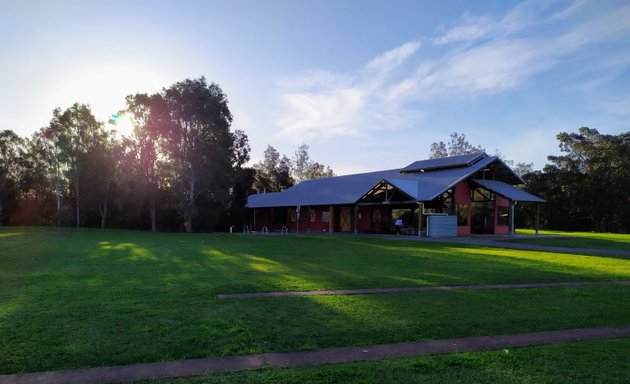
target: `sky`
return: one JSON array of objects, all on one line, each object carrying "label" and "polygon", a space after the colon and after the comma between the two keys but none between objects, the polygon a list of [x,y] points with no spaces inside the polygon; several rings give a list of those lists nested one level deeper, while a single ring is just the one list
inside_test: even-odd
[{"label": "sky", "polygon": [[452,132],[462,133],[473,144],[517,162],[533,162],[536,169],[544,167],[548,155],[560,153],[555,135],[587,126],[609,135],[630,131],[630,1],[593,0],[523,1],[494,0],[476,1],[365,0],[163,1],[58,1],[0,0],[0,129],[10,129],[25,137],[49,123],[54,107],[67,108],[75,102],[90,104],[96,117],[104,121],[123,107],[126,94],[153,93],[184,79],[203,77],[220,85],[228,97],[234,128],[244,130],[250,139],[252,164],[260,160],[268,144],[290,157],[301,143],[308,143],[312,160],[329,165],[339,174],[401,167],[428,156],[431,142],[447,141]]}]

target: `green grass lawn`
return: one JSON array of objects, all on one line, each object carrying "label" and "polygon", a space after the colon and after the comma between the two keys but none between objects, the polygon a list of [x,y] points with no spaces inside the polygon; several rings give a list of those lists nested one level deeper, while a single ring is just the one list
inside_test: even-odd
[{"label": "green grass lawn", "polygon": [[344,237],[181,234],[115,230],[35,228],[0,228],[0,374],[276,351],[284,351],[445,338],[627,324],[630,318],[629,286],[412,293],[381,295],[304,297],[231,300],[218,300],[217,293],[462,284],[478,284],[610,280],[630,280],[630,259],[475,247],[456,244]]},{"label": "green grass lawn", "polygon": [[[597,249],[617,250],[630,251],[630,234],[597,233],[589,232],[574,232],[552,231],[545,230],[538,232],[542,235],[552,235],[555,237],[548,237],[521,239],[509,240],[513,242],[559,247],[574,248]],[[516,234],[535,234],[535,230],[518,230]]]},{"label": "green grass lawn", "polygon": [[556,345],[529,347],[479,353],[462,353],[450,355],[386,360],[382,361],[281,369],[269,369],[172,380],[143,381],[142,384],[214,384],[237,383],[264,384],[309,384],[340,383],[372,384],[385,383],[395,384],[422,383],[450,384],[473,383],[505,383],[608,384],[625,384],[630,382],[630,339],[595,341]]}]

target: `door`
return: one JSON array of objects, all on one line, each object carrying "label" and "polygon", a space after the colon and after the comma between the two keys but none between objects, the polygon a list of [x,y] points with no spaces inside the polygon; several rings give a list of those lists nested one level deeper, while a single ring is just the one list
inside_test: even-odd
[{"label": "door", "polygon": [[340,210],[340,231],[345,232],[350,232],[352,229],[352,208],[350,207],[342,207]]},{"label": "door", "polygon": [[472,202],[471,233],[476,234],[494,234],[494,201],[488,201],[486,202]]}]

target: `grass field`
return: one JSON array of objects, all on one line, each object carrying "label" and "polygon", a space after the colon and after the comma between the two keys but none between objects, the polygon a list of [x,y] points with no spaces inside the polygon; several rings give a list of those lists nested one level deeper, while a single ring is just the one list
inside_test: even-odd
[{"label": "grass field", "polygon": [[275,351],[284,351],[458,337],[628,324],[630,319],[629,286],[412,293],[383,295],[343,296],[218,300],[217,293],[459,284],[478,284],[609,280],[630,280],[630,260],[612,257],[521,251],[437,243],[346,237],[288,236],[263,237],[221,234],[178,234],[109,230],[37,228],[0,228],[0,373],[12,373]]},{"label": "grass field", "polygon": [[[597,249],[605,249],[630,251],[630,234],[597,233],[589,232],[574,232],[552,231],[547,230],[538,232],[543,235],[552,235],[555,237],[546,237],[510,240],[514,242],[559,247],[574,248]],[[535,230],[518,230],[517,234],[534,234]]]}]

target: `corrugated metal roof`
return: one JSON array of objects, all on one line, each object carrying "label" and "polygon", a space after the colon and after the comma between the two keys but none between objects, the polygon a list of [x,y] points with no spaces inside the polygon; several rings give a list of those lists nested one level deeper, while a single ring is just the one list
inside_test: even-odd
[{"label": "corrugated metal roof", "polygon": [[352,204],[359,200],[362,196],[378,183],[385,178],[398,175],[399,169],[390,170],[342,176],[320,179],[307,180],[293,186],[282,192],[259,194],[249,196],[247,207],[253,208],[260,207],[277,207],[302,205],[306,206],[327,205]]},{"label": "corrugated metal roof", "polygon": [[470,166],[484,157],[489,156],[482,152],[472,154],[455,156],[432,159],[422,160],[414,162],[405,167],[400,170],[402,173],[423,171]]},{"label": "corrugated metal roof", "polygon": [[[401,173],[402,169],[397,169],[311,180],[304,181],[282,192],[259,194],[249,196],[247,207],[251,208],[295,206],[300,205],[307,206],[355,204],[374,187],[384,180],[417,201],[432,201],[450,188],[494,163],[506,168],[511,172],[497,157],[484,155],[471,165],[431,170],[427,172]],[[468,160],[473,159],[473,155],[467,155]],[[542,200],[530,200],[520,199],[520,201],[538,201]],[[511,188],[521,192],[526,193],[503,183]]]},{"label": "corrugated metal roof", "polygon": [[545,200],[541,198],[524,191],[518,188],[512,186],[501,181],[494,180],[490,180],[472,179],[472,181],[478,184],[487,189],[495,192],[505,197],[514,201],[533,202],[545,202]]}]

